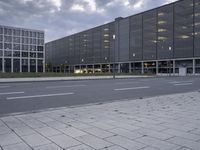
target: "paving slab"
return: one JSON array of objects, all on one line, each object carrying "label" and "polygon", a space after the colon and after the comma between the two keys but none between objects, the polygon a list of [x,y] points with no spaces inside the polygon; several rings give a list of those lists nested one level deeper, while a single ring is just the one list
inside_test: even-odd
[{"label": "paving slab", "polygon": [[191,92],[189,93],[177,94],[125,101],[120,101],[98,105],[86,105],[69,108],[65,107],[54,110],[53,109],[40,112],[9,116],[0,118],[0,150],[10,150],[14,149],[27,150],[31,149],[38,150],[58,150],[62,149],[71,150],[127,150],[175,150],[200,150],[200,101],[200,92]]}]

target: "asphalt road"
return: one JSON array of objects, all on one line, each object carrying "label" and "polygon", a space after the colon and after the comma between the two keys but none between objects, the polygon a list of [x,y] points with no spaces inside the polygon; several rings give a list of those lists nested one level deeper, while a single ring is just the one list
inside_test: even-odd
[{"label": "asphalt road", "polygon": [[200,77],[161,77],[159,78],[145,78],[123,79],[116,79],[94,80],[72,81],[45,82],[39,82],[17,83],[0,83],[0,115],[5,115],[5,114],[21,112],[26,112],[50,108],[79,105],[93,103],[100,103],[112,101],[142,98],[175,93],[183,93],[191,91],[195,91],[200,89]]}]

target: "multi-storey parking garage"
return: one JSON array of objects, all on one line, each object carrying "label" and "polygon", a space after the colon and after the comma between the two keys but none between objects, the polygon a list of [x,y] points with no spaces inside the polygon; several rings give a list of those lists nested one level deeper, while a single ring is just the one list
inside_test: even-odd
[{"label": "multi-storey parking garage", "polygon": [[3,26],[0,25],[0,72],[43,72],[44,70],[45,65],[44,52],[44,32],[42,31],[27,29],[17,28],[13,27]]},{"label": "multi-storey parking garage", "polygon": [[200,73],[200,0],[179,0],[179,1],[154,9],[138,14],[124,18],[119,17],[113,22],[90,29],[85,31],[50,42],[46,44],[46,59],[49,71],[59,72],[62,71],[73,72],[77,73],[84,72],[88,73],[97,72],[111,72],[114,70],[117,72],[151,73],[169,73],[167,72],[176,73],[184,72],[191,74]]}]

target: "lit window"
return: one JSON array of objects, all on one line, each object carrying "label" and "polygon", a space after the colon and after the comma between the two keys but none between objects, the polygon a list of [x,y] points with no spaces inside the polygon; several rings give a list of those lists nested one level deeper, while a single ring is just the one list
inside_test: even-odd
[{"label": "lit window", "polygon": [[104,40],[105,43],[108,43],[110,41],[108,40]]},{"label": "lit window", "polygon": [[168,30],[164,29],[158,29],[158,32],[166,32]]},{"label": "lit window", "polygon": [[182,35],[181,37],[182,39],[186,39],[190,37],[186,35]]},{"label": "lit window", "polygon": [[109,34],[104,34],[104,37],[109,37]]},{"label": "lit window", "polygon": [[159,21],[158,24],[165,24],[167,22],[165,21]]},{"label": "lit window", "polygon": [[159,15],[157,16],[164,16],[164,13],[162,12],[157,14]]}]

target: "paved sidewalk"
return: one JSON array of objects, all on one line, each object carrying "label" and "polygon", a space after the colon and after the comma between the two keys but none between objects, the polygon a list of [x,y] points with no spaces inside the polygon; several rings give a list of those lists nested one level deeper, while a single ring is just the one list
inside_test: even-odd
[{"label": "paved sidewalk", "polygon": [[170,95],[151,98],[128,101],[108,103],[96,105],[81,106],[72,108],[64,108],[56,110],[51,110],[35,113],[4,117],[0,118],[0,149],[7,150],[60,150],[64,149],[69,150],[200,150],[200,92],[193,92],[182,94]]},{"label": "paved sidewalk", "polygon": [[[32,82],[49,81],[60,81],[77,80],[86,80],[103,79],[111,79],[114,77],[112,76],[79,76],[75,77],[43,77],[27,78],[0,78],[0,83],[4,83],[17,82]],[[139,78],[154,77],[152,76],[144,76],[146,75],[142,76],[131,75],[128,75],[124,76],[117,76],[115,77],[120,79],[125,78]]]}]

